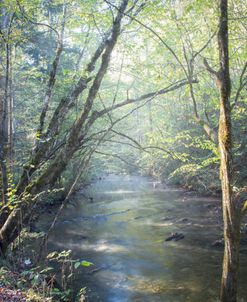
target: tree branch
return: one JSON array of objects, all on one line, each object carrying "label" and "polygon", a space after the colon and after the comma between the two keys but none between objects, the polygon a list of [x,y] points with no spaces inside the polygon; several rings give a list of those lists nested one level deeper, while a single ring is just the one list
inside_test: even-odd
[{"label": "tree branch", "polygon": [[[98,118],[99,117],[105,114],[110,111],[115,110],[128,104],[130,104],[142,101],[148,99],[153,99],[158,96],[161,95],[174,91],[188,84],[189,84],[189,82],[185,80],[183,80],[172,84],[167,87],[162,89],[155,92],[150,92],[152,93],[145,94],[135,99],[128,99],[122,102],[116,104],[112,106],[102,110],[97,113]],[[192,83],[198,83],[198,81],[196,80],[192,80]]]},{"label": "tree branch", "polygon": [[203,61],[205,68],[206,66],[206,70],[210,73],[218,78],[219,74],[219,73],[212,68],[210,66],[207,60],[206,59],[205,57]]},{"label": "tree branch", "polygon": [[245,73],[247,69],[247,61],[246,61],[240,76],[239,82],[239,86],[235,96],[234,101],[231,107],[231,110],[236,106],[239,98],[241,94],[242,89],[247,85],[247,77],[246,77],[243,79]]}]

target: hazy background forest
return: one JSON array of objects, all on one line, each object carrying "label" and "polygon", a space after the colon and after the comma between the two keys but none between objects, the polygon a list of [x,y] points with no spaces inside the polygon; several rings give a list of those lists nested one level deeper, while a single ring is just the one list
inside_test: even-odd
[{"label": "hazy background forest", "polygon": [[[221,196],[220,164],[221,158],[218,140],[221,86],[219,74],[215,70],[219,70],[219,31],[222,14],[218,5],[226,1],[203,0],[110,0],[0,0],[0,128],[1,192],[0,235],[2,255],[8,253],[10,245],[15,251],[21,233],[31,229],[35,222],[52,202],[65,207],[73,192],[109,174],[152,176],[155,181],[171,186],[177,186],[209,196]],[[232,122],[232,144],[231,189],[237,197],[241,196],[241,202],[246,198],[247,170],[247,46],[247,0],[228,0],[228,20],[229,58],[231,85],[231,94],[228,107]],[[231,298],[221,301],[226,302],[237,301]],[[84,262],[85,266],[90,266],[90,262]],[[68,301],[65,295],[61,300]]]}]

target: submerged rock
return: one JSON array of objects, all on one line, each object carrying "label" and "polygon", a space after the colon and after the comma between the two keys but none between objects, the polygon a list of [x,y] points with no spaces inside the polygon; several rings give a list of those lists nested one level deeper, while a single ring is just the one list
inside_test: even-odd
[{"label": "submerged rock", "polygon": [[224,239],[217,239],[219,240],[215,240],[211,245],[213,247],[218,247],[219,248],[224,247]]},{"label": "submerged rock", "polygon": [[[224,240],[223,238],[221,239],[216,240],[210,245],[213,247],[223,248],[224,246]],[[243,246],[243,245],[247,245],[247,238],[241,238],[240,241],[240,245]]]},{"label": "submerged rock", "polygon": [[136,220],[144,218],[143,216],[138,216],[134,217],[134,220]]},{"label": "submerged rock", "polygon": [[181,233],[179,233],[175,232],[177,233],[172,233],[170,236],[165,239],[165,241],[178,241],[184,239],[185,236]]},{"label": "submerged rock", "polygon": [[167,216],[163,217],[162,216],[161,221],[168,221],[173,220],[173,217]]},{"label": "submerged rock", "polygon": [[180,223],[185,223],[189,222],[189,219],[187,218],[180,218],[182,219],[178,219],[177,222]]}]

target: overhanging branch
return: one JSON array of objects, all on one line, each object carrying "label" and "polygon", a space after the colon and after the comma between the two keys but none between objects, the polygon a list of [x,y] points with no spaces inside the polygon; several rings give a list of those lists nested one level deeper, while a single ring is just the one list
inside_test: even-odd
[{"label": "overhanging branch", "polygon": [[[183,80],[170,85],[167,87],[162,89],[155,92],[150,92],[152,93],[145,94],[135,99],[128,99],[122,102],[116,104],[110,107],[108,107],[102,110],[97,113],[97,117],[99,117],[109,112],[117,109],[126,105],[136,103],[145,100],[149,99],[151,100],[160,95],[162,95],[176,90],[184,86],[189,84],[189,81]],[[198,83],[198,80],[195,80],[195,79],[190,82],[192,83]]]}]

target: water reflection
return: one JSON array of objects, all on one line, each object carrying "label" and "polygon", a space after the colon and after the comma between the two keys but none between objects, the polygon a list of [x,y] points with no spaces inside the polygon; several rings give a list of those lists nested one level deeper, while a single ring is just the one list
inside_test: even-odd
[{"label": "water reflection", "polygon": [[[84,259],[94,263],[94,267],[84,268],[76,275],[76,286],[80,288],[86,285],[93,290],[89,294],[89,302],[132,302],[137,301],[146,302],[206,302],[215,301],[219,290],[219,283],[221,271],[222,251],[211,247],[211,243],[222,236],[222,227],[218,209],[219,201],[209,198],[198,198],[186,196],[181,190],[158,187],[154,188],[149,178],[111,175],[91,186],[88,190],[87,195],[93,198],[93,203],[89,202],[84,195],[78,193],[73,201],[75,205],[67,209],[56,226],[50,238],[49,245],[49,250],[57,250],[72,249],[74,257]],[[244,284],[247,274],[247,258],[241,257],[242,264],[240,293],[243,298],[247,296],[247,292]],[[166,237],[172,232],[184,233],[185,238],[177,242],[165,242]]]}]

